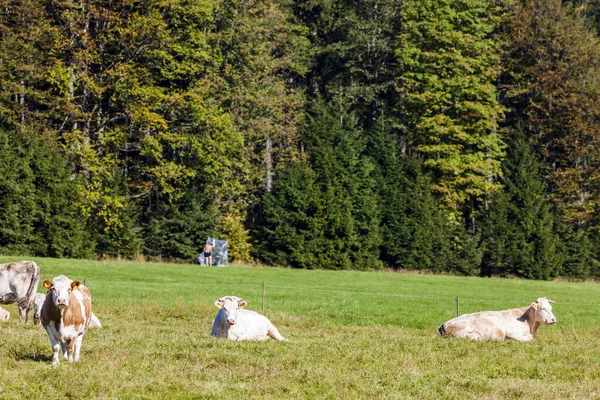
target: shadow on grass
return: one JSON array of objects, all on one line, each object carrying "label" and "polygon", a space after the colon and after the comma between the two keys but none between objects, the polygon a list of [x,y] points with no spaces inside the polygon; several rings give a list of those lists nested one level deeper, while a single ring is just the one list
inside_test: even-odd
[{"label": "shadow on grass", "polygon": [[23,361],[27,361],[27,360],[39,362],[51,362],[52,360],[52,356],[38,353],[30,353],[19,351],[12,351],[13,355],[16,360]]}]

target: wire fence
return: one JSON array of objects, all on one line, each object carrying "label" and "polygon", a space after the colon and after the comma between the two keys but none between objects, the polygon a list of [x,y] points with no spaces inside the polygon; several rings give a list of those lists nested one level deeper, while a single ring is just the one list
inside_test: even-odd
[{"label": "wire fence", "polygon": [[[265,282],[250,284],[230,283],[232,284],[216,283],[176,282],[116,281],[93,280],[97,282],[110,284],[137,285],[146,285],[167,284],[176,286],[195,287],[215,287],[244,288],[256,288],[261,290],[262,308],[262,312],[264,315],[267,289],[302,291],[324,293],[330,293],[336,295],[350,295],[374,297],[386,297],[413,300],[421,300],[451,302],[455,302],[457,316],[460,315],[460,307],[467,303],[498,303],[507,305],[524,306],[535,299],[487,299],[457,296],[450,297],[440,296],[418,295],[399,293],[388,293],[365,291],[357,291],[342,289],[332,289],[313,287],[270,285]],[[557,304],[571,306],[600,307],[600,303],[585,303],[561,302]]]}]

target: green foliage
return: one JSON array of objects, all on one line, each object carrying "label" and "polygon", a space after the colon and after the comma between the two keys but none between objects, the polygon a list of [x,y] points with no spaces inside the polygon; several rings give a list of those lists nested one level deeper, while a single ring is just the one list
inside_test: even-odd
[{"label": "green foliage", "polygon": [[[532,279],[548,279],[558,275],[564,262],[561,256],[559,237],[554,226],[555,217],[550,210],[550,205],[545,195],[545,184],[542,178],[537,161],[528,143],[521,134],[515,136],[511,142],[507,158],[504,164],[504,178],[505,192],[496,195],[485,218],[484,243],[486,254],[482,267],[482,275],[515,275]],[[566,239],[564,234],[560,238],[567,243]],[[576,264],[574,259],[570,264]]]},{"label": "green foliage", "polygon": [[[500,38],[494,34],[502,13],[493,3],[486,0],[457,1],[453,0],[414,0],[405,3],[402,11],[403,29],[399,36],[396,54],[400,70],[398,89],[404,99],[399,105],[406,119],[409,138],[416,151],[425,156],[424,164],[433,174],[433,189],[440,194],[447,209],[454,212],[470,205],[471,200],[483,200],[487,195],[501,190],[497,180],[500,175],[504,144],[496,129],[503,110],[497,101],[496,79],[500,69]],[[454,214],[455,220],[459,221],[458,215]]]},{"label": "green foliage", "polygon": [[144,241],[144,254],[151,257],[177,261],[182,261],[194,263],[199,253],[202,249],[208,237],[218,237],[217,212],[214,206],[209,203],[201,192],[195,192],[190,191],[183,197],[175,202],[169,203],[164,202],[155,205],[147,211],[141,235]]},{"label": "green foliage", "polygon": [[[506,274],[546,279],[561,274],[583,278],[597,272],[600,258],[600,138],[598,1],[373,0],[226,0],[20,1],[0,0],[0,124],[5,127],[3,198],[0,202],[0,225],[5,251],[62,256],[134,257],[140,256],[190,261],[208,233],[230,240],[231,258],[240,261],[256,260],[305,268],[374,269],[384,266],[468,274]],[[549,197],[557,210],[542,206],[546,188],[530,167],[521,166],[529,181],[502,177],[507,139],[523,130],[534,147],[531,159],[540,159]],[[30,160],[47,145],[48,153]]]},{"label": "green foliage", "polygon": [[352,115],[337,110],[331,106],[317,101],[313,109],[313,114],[304,128],[305,145],[310,158],[310,165],[300,163],[293,166],[276,181],[272,194],[265,204],[265,231],[261,238],[266,259],[286,259],[282,264],[301,268],[354,269],[380,268],[379,253],[381,235],[379,230],[380,210],[372,177],[373,169],[372,161],[363,155],[366,143]]},{"label": "green foliage", "polygon": [[509,128],[524,127],[546,165],[549,184],[549,195],[561,211],[562,218],[581,227],[592,224],[600,203],[600,167],[599,137],[597,133],[600,128],[600,42],[595,31],[590,30],[585,19],[560,0],[538,1],[529,0],[519,3],[513,10],[508,31],[511,40],[506,53],[506,73],[502,79],[503,83],[502,102],[512,110],[508,116]]},{"label": "green foliage", "polygon": [[400,149],[394,136],[388,131],[377,131],[370,134],[369,153],[376,164],[377,187],[381,204],[382,244],[382,259],[393,268],[416,269],[440,272],[453,270],[450,261],[450,234],[451,228],[445,216],[440,209],[430,190],[430,179],[424,174],[420,160],[408,157],[399,157]]},{"label": "green foliage", "polygon": [[56,147],[46,138],[30,133],[23,134],[2,130],[0,134],[0,248],[4,253],[27,254],[42,256],[65,257],[87,257],[95,250],[93,244],[85,230],[85,222],[76,206],[77,200],[76,182],[72,178],[70,168]]}]

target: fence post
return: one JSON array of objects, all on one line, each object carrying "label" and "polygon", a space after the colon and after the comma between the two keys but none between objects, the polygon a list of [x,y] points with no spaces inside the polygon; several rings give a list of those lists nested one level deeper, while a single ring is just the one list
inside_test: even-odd
[{"label": "fence post", "polygon": [[455,298],[456,302],[456,315],[458,318],[459,314],[459,298],[458,296]]},{"label": "fence post", "polygon": [[263,282],[262,285],[262,313],[264,316],[265,312],[265,282]]}]

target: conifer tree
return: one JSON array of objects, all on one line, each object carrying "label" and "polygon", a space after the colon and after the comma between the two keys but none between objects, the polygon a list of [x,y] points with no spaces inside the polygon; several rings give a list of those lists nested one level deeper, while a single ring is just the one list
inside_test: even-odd
[{"label": "conifer tree", "polygon": [[402,156],[397,139],[392,130],[378,130],[370,133],[368,152],[375,162],[376,180],[381,205],[382,243],[382,260],[392,268],[405,269],[420,269],[440,272],[453,270],[455,266],[451,262],[451,227],[430,190],[430,181],[422,169],[422,163],[416,158]]},{"label": "conifer tree", "polygon": [[317,102],[304,129],[303,139],[306,150],[310,156],[309,165],[299,163],[292,166],[275,181],[272,195],[267,198],[264,209],[264,230],[260,238],[264,258],[303,268],[352,269],[371,269],[380,267],[379,250],[381,242],[380,225],[380,212],[372,176],[373,170],[372,162],[363,155],[366,143],[352,115],[322,102]]},{"label": "conifer tree", "polygon": [[87,257],[94,251],[94,242],[86,232],[85,220],[81,218],[79,210],[76,206],[77,199],[76,182],[72,180],[70,168],[56,146],[48,139],[31,132],[23,132],[18,134],[13,130],[0,130],[0,248],[4,253],[25,254],[50,257]]},{"label": "conifer tree", "polygon": [[499,190],[498,178],[501,173],[501,163],[504,145],[497,129],[503,111],[497,100],[496,80],[500,70],[500,38],[494,34],[503,12],[494,3],[484,0],[410,0],[405,2],[402,11],[403,30],[399,36],[396,53],[400,74],[396,85],[403,99],[399,104],[399,111],[407,123],[407,133],[414,150],[424,156],[424,166],[433,174],[433,190],[439,194],[454,220],[459,222],[464,212],[469,219],[473,217],[474,202],[483,202],[486,196]]},{"label": "conifer tree", "polygon": [[494,275],[514,275],[532,279],[547,279],[557,276],[561,271],[562,262],[560,243],[554,227],[554,216],[551,211],[550,204],[546,197],[546,187],[533,152],[521,133],[511,140],[507,158],[503,164],[504,176],[503,182],[505,187],[504,192],[496,194],[485,219],[484,240],[485,255],[482,267],[482,274],[487,276]]}]

